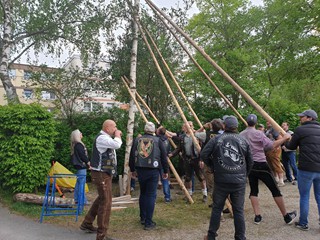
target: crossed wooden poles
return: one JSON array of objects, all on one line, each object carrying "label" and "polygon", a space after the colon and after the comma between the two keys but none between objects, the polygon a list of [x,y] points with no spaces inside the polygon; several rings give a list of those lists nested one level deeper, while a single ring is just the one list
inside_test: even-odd
[{"label": "crossed wooden poles", "polygon": [[[173,173],[184,193],[188,199],[188,200],[190,203],[194,203],[194,202],[190,195],[188,191],[185,187],[179,175],[175,169],[169,157],[167,157],[167,159],[170,169]],[[142,117],[145,122],[149,122],[148,121],[140,106],[135,97],[131,91],[127,83],[129,80],[124,76],[125,77],[121,77],[121,78],[131,97],[140,113]],[[152,112],[150,108],[148,107],[140,96],[139,94],[139,97],[140,101],[144,103],[144,106],[146,106],[148,110],[158,124],[160,124],[160,122]],[[169,139],[171,144],[176,148],[176,147],[172,140],[170,139]],[[137,92],[136,95],[138,96]]]},{"label": "crossed wooden poles", "polygon": [[[242,122],[246,123],[246,122],[230,102],[222,93],[192,56],[190,53],[170,27],[164,20],[165,18],[176,31],[180,33],[209,63],[234,87],[250,105],[254,107],[264,118],[272,124],[274,128],[282,134],[285,134],[284,130],[239,86],[219,65],[206,54],[204,50],[171,20],[168,16],[149,0],[144,0],[162,21],[179,43],[194,63],[209,82],[235,113]],[[192,109],[176,80],[157,47],[148,31],[144,30],[138,19],[134,19],[137,24],[142,37],[160,74],[160,75],[178,110],[186,126],[189,131],[194,144],[199,152],[201,149],[193,133],[190,128],[186,118],[178,102],[169,85],[157,60],[147,40],[145,32],[146,32],[148,36],[166,68],[181,94],[187,105],[200,127],[203,126]],[[171,169],[190,202],[193,203],[192,199],[175,170],[169,158],[168,161]],[[147,121],[146,117],[136,101],[135,97],[137,96],[141,102],[144,102],[140,95],[133,96],[126,82],[128,80],[122,77],[122,79],[144,120]],[[159,123],[159,122],[150,109],[146,104],[144,104],[154,119]]]},{"label": "crossed wooden poles", "polygon": [[[265,119],[271,123],[273,127],[283,135],[285,134],[285,132],[279,125],[276,121],[274,121],[272,117],[268,115],[268,113],[263,110],[263,108],[258,105],[240,86],[210,57],[194,40],[190,37],[175,23],[161,10],[150,0],[145,0],[145,1],[149,6],[160,18],[163,21],[162,17],[168,21],[174,29],[182,35],[200,54],[216,69],[218,73],[234,87],[250,105],[256,109]],[[176,38],[176,36],[177,35],[172,32],[172,33]]]}]

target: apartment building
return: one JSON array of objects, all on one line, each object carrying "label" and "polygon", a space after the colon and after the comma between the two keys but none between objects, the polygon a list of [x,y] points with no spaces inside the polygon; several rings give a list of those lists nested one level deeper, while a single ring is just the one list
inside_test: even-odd
[{"label": "apartment building", "polygon": [[[14,86],[16,88],[17,94],[21,103],[28,104],[36,102],[40,103],[50,111],[54,109],[53,101],[57,99],[55,95],[52,91],[46,89],[42,89],[36,92],[36,87],[28,83],[32,72],[41,70],[38,66],[34,66],[25,64],[12,64],[9,71],[9,75]],[[75,110],[81,112],[89,112],[93,111],[98,108],[107,109],[115,106],[123,109],[127,109],[127,105],[121,103],[114,100],[114,96],[112,93],[101,90],[93,89],[84,85],[85,97],[78,98],[76,101],[76,105]],[[83,66],[79,55],[74,55],[69,59],[63,67],[67,70],[73,68],[78,68],[79,70],[83,70]],[[7,101],[5,96],[5,92],[2,84],[0,81],[0,105],[6,105]],[[94,65],[105,69],[109,67],[109,63],[101,61]],[[54,71],[56,68],[48,68],[48,71]]]}]

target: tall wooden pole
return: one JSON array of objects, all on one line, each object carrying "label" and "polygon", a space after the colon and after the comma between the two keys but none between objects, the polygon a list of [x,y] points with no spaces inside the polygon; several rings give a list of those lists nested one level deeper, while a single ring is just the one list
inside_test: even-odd
[{"label": "tall wooden pole", "polygon": [[205,77],[213,87],[216,91],[224,100],[227,104],[233,111],[244,124],[247,125],[247,123],[245,119],[244,119],[233,105],[229,100],[221,91],[212,80],[209,76],[203,69],[195,59],[190,52],[186,47],[183,42],[182,42],[171,28],[164,20],[162,16],[157,12],[155,11],[156,14],[163,23],[175,38],[177,41],[187,54],[191,60],[199,70]]},{"label": "tall wooden pole", "polygon": [[137,24],[142,37],[150,53],[156,67],[169,93],[173,100],[173,101],[177,108],[183,120],[188,131],[197,150],[199,153],[201,150],[201,148],[195,136],[194,135],[193,131],[190,127],[186,118],[174,94],[170,86],[167,81],[161,68],[147,40],[145,35],[140,26],[140,24]]},{"label": "tall wooden pole", "polygon": [[239,92],[246,101],[260,113],[265,119],[271,123],[273,127],[283,135],[285,134],[285,131],[280,127],[278,123],[271,118],[272,117],[268,115],[268,113],[263,110],[243,89],[211,58],[202,48],[181,29],[161,10],[153,3],[149,0],[145,0],[148,5],[155,11],[159,12],[182,36],[184,36],[187,41],[202,54],[202,55],[220,74]]},{"label": "tall wooden pole", "polygon": [[[184,185],[180,177],[174,167],[169,157],[167,157],[167,160],[170,168],[178,182],[188,200],[192,205],[194,202],[188,191]],[[145,122],[149,122],[148,121],[140,106],[139,105],[129,87],[126,82],[126,81],[122,76],[121,78],[122,80],[129,93],[131,97],[134,101],[141,115]],[[156,117],[155,119],[159,125],[160,122],[157,119]],[[149,107],[148,109],[150,109]],[[150,111],[151,113],[151,110]]]},{"label": "tall wooden pole", "polygon": [[160,58],[163,63],[169,74],[176,86],[185,102],[190,111],[194,117],[200,128],[203,128],[203,126],[193,109],[189,103],[187,99],[176,79],[168,65],[165,60],[159,49],[156,44],[149,32],[138,23],[140,25],[140,29],[141,29],[145,32],[146,32],[152,44],[156,50]]}]

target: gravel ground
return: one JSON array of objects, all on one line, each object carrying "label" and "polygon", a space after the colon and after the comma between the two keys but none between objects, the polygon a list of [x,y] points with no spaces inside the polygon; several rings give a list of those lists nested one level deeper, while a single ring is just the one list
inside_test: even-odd
[{"label": "gravel ground", "polygon": [[[260,191],[259,196],[263,220],[259,226],[253,223],[254,214],[252,208],[249,198],[246,198],[245,204],[246,234],[248,240],[320,240],[320,229],[318,218],[319,220],[317,205],[314,198],[313,191],[311,192],[310,201],[309,223],[310,231],[303,231],[295,228],[294,225],[286,225],[280,212],[272,198],[271,194],[264,184],[260,184]],[[202,240],[208,228],[209,219],[204,219],[203,223],[198,229],[178,230],[172,230],[164,232],[152,231],[141,231],[142,234],[129,239],[158,240],[166,239],[175,240]],[[281,189],[286,205],[287,211],[291,211],[296,210],[299,214],[299,195],[297,187],[288,183]],[[221,240],[234,239],[233,235],[234,233],[233,219],[228,214],[224,214],[226,221],[222,223],[218,232],[219,236],[217,239]],[[249,186],[247,186],[247,197],[249,194]]]},{"label": "gravel ground", "polygon": [[[260,192],[259,196],[263,220],[259,226],[253,223],[254,214],[249,199],[250,198],[246,198],[245,205],[246,229],[247,227],[246,235],[248,240],[320,240],[319,219],[317,207],[312,190],[310,201],[309,223],[310,231],[302,231],[294,227],[294,225],[286,225],[280,212],[272,198],[271,194],[263,184],[260,184]],[[22,217],[11,214],[5,209],[0,207],[0,240],[55,239],[59,240],[84,239],[91,240],[95,239],[95,234],[83,234],[78,228],[78,223],[76,226],[67,226],[63,227],[50,224],[41,224]],[[209,217],[206,215],[203,220],[196,229],[191,229],[187,226],[183,229],[179,229],[167,230],[160,226],[159,229],[151,231],[136,231],[131,235],[126,231],[122,232],[113,232],[111,228],[110,235],[119,240],[133,239],[144,240],[202,240],[208,229]],[[281,190],[285,200],[286,206],[288,211],[299,210],[299,196],[297,186],[286,184]],[[226,221],[221,223],[218,240],[225,240],[234,239],[233,235],[234,233],[233,219],[228,214],[224,214]],[[249,186],[247,186],[247,196],[248,196]],[[162,196],[160,189],[158,196]]]}]

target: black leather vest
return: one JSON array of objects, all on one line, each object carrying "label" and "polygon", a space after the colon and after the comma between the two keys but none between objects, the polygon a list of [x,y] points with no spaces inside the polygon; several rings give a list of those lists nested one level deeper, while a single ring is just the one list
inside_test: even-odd
[{"label": "black leather vest", "polygon": [[114,149],[110,149],[108,148],[105,152],[101,153],[98,150],[96,146],[96,143],[97,139],[101,134],[100,132],[95,139],[93,146],[92,158],[91,162],[91,166],[97,168],[101,163],[101,171],[104,172],[105,172],[111,175],[117,175],[117,167],[116,162],[115,151]]}]

